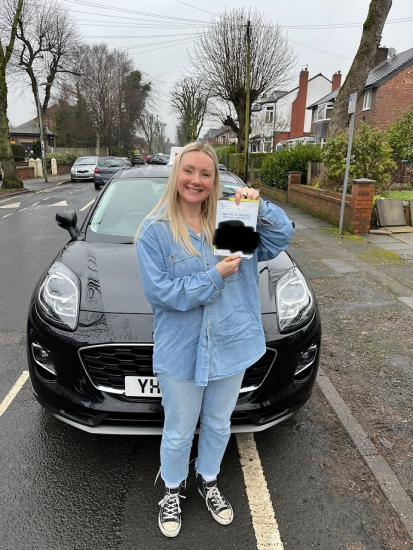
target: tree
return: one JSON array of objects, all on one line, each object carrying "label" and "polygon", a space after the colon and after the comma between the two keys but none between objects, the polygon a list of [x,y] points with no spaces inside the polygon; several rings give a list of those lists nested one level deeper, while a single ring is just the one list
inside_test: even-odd
[{"label": "tree", "polygon": [[[283,89],[291,79],[291,71],[295,64],[296,56],[286,34],[281,29],[278,24],[268,23],[264,14],[244,8],[238,8],[225,12],[213,20],[207,32],[198,34],[191,61],[204,90],[210,90],[213,97],[227,105],[226,116],[221,118],[221,123],[232,128],[238,137],[237,152],[244,152],[245,145],[246,103],[247,99],[246,86],[246,32],[247,22],[251,21],[251,60],[250,83],[250,104],[256,101],[260,95],[278,89]],[[235,115],[230,111],[231,105],[235,111]],[[222,113],[217,111],[218,116]]]},{"label": "tree", "polygon": [[335,102],[328,130],[328,137],[334,137],[340,130],[344,130],[348,125],[349,116],[348,111],[349,94],[356,93],[359,99],[362,96],[369,72],[373,66],[377,51],[380,44],[382,31],[392,4],[392,0],[371,0],[367,18],[363,26],[363,30],[360,44],[357,52],[345,81],[339,92]]},{"label": "tree", "polygon": [[175,85],[171,92],[172,98],[172,107],[181,123],[184,135],[183,138],[184,144],[197,140],[204,122],[204,119],[207,112],[210,91],[204,87],[203,83],[199,77],[190,77],[186,76],[179,80]]},{"label": "tree", "polygon": [[148,144],[148,153],[153,155],[154,149],[154,145],[156,145],[159,129],[159,122],[157,116],[145,109],[141,114],[138,121],[138,129],[142,132],[144,137]]},{"label": "tree", "polygon": [[[23,0],[19,0],[7,6],[3,5],[0,15],[5,26],[1,28],[0,41],[0,160],[3,173],[3,188],[15,188],[24,187],[18,176],[14,160],[13,151],[11,147],[10,130],[7,115],[7,94],[6,69],[12,54],[16,37],[17,29],[23,6]],[[6,47],[3,47],[4,39],[8,34],[8,43]]]},{"label": "tree", "polygon": [[[52,88],[61,86],[67,75],[80,75],[79,69],[76,65],[75,52],[80,39],[77,29],[77,23],[73,17],[64,7],[59,0],[52,0],[46,3],[34,0],[26,5],[18,24],[17,41],[14,56],[14,69],[22,73],[24,82],[28,77],[36,105],[40,105],[43,127],[43,134],[47,142],[45,128],[46,114],[51,97]],[[39,96],[39,89],[44,86],[44,95],[42,100]],[[47,152],[47,143],[43,147]]]},{"label": "tree", "polygon": [[76,121],[84,112],[84,120],[93,131],[96,148],[96,154],[100,154],[100,146],[124,148],[133,147],[139,118],[151,90],[151,84],[143,82],[142,74],[134,68],[132,59],[127,52],[118,49],[110,50],[105,43],[89,45],[81,45],[77,51],[77,64],[80,68],[81,76],[66,85],[62,93],[60,100],[63,112],[63,99],[66,99],[66,116],[68,120]]}]

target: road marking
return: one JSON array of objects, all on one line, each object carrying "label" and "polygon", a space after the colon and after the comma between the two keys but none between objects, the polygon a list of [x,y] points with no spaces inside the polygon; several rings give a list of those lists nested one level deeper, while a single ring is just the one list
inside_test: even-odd
[{"label": "road marking", "polygon": [[16,382],[13,387],[0,405],[0,417],[1,417],[21,389],[25,383],[29,376],[29,372],[24,370],[22,374]]},{"label": "road marking", "polygon": [[34,206],[40,203],[40,201],[35,203],[31,206]]},{"label": "road marking", "polygon": [[48,206],[68,206],[68,205],[67,201],[62,201],[55,203]]},{"label": "road marking", "polygon": [[9,204],[8,205],[0,206],[0,208],[19,208],[21,203],[19,202],[15,203]]},{"label": "road marking", "polygon": [[27,209],[27,207],[24,208],[19,210],[17,211],[20,212]]},{"label": "road marking", "polygon": [[95,202],[95,199],[94,199],[88,203],[82,208],[81,207],[80,211],[84,211],[86,209]]},{"label": "road marking", "polygon": [[45,197],[47,198],[42,199],[43,201],[48,200],[49,197]]},{"label": "road marking", "polygon": [[2,216],[4,218],[8,217],[14,214],[12,213]]},{"label": "road marking", "polygon": [[284,548],[280,535],[271,500],[254,437],[253,433],[244,433],[242,434],[237,434],[236,437],[245,484],[255,535],[257,542],[257,550],[283,550]]}]

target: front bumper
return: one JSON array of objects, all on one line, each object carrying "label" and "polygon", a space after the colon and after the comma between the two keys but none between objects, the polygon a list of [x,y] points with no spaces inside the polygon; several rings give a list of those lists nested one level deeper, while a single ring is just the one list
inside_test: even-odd
[{"label": "front bumper", "polygon": [[[40,404],[57,418],[73,426],[90,433],[105,434],[155,435],[162,433],[163,419],[163,409],[159,398],[132,398],[99,390],[93,385],[80,360],[78,351],[88,345],[99,346],[113,341],[125,344],[124,323],[120,323],[118,315],[81,313],[79,327],[75,332],[69,333],[48,325],[40,318],[33,305],[30,310],[27,333],[27,351],[29,371],[34,393]],[[263,315],[264,330],[273,337],[266,346],[277,349],[276,359],[260,388],[240,394],[236,407],[231,418],[233,433],[262,431],[287,419],[307,401],[311,394],[318,367],[321,329],[318,310],[313,320],[304,328],[288,336],[276,335],[274,323],[275,315]],[[122,316],[130,328],[129,335],[139,335],[139,342],[152,343],[152,316],[136,315]],[[42,371],[35,362],[31,348],[33,341],[50,351],[57,374],[51,377]],[[313,345],[317,345],[317,353],[308,369],[298,377],[294,377],[302,352]]]}]

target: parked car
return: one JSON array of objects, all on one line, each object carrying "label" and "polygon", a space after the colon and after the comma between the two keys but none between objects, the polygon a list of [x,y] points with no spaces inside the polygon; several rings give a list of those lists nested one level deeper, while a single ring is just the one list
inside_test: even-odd
[{"label": "parked car", "polygon": [[132,166],[137,165],[145,165],[145,157],[141,154],[133,154],[130,160],[132,165]]},{"label": "parked car", "polygon": [[80,157],[76,159],[72,166],[71,171],[71,181],[74,182],[78,180],[82,180],[93,179],[94,175],[94,171],[97,163],[98,157],[94,156],[88,157]]},{"label": "parked car", "polygon": [[126,167],[131,167],[132,165],[128,158],[124,157],[100,157],[94,170],[94,174],[93,178],[94,182],[94,187],[99,190],[115,173],[122,169]]},{"label": "parked car", "polygon": [[161,154],[154,154],[156,155],[152,155],[148,161],[148,164],[164,165],[168,164],[170,157],[169,155]]},{"label": "parked car", "polygon": [[[61,211],[56,215],[57,223],[69,231],[71,239],[47,268],[36,285],[30,303],[27,325],[27,350],[28,364],[34,395],[41,405],[59,419],[73,426],[91,433],[112,434],[160,434],[163,426],[163,411],[157,381],[152,369],[153,336],[153,312],[145,297],[140,281],[136,250],[133,240],[137,228],[161,197],[172,166],[143,166],[117,172],[91,207],[81,228],[77,227],[76,213],[72,210]],[[314,294],[296,262],[287,252],[282,252],[276,259],[260,263],[257,274],[260,289],[262,320],[266,337],[266,352],[256,363],[247,369],[232,420],[232,432],[251,432],[264,430],[289,417],[310,398],[318,369],[321,329],[319,312]],[[125,377],[140,377],[141,393],[131,396],[125,394]],[[232,173],[222,174],[223,186],[243,186]]]}]

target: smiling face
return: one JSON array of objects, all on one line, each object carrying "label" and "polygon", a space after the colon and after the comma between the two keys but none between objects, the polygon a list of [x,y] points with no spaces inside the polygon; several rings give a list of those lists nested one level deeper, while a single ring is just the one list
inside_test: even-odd
[{"label": "smiling face", "polygon": [[216,170],[214,161],[208,154],[201,151],[191,151],[182,155],[178,171],[176,187],[180,203],[184,203],[189,206],[200,206],[205,199],[209,196],[214,186],[216,174]]}]

